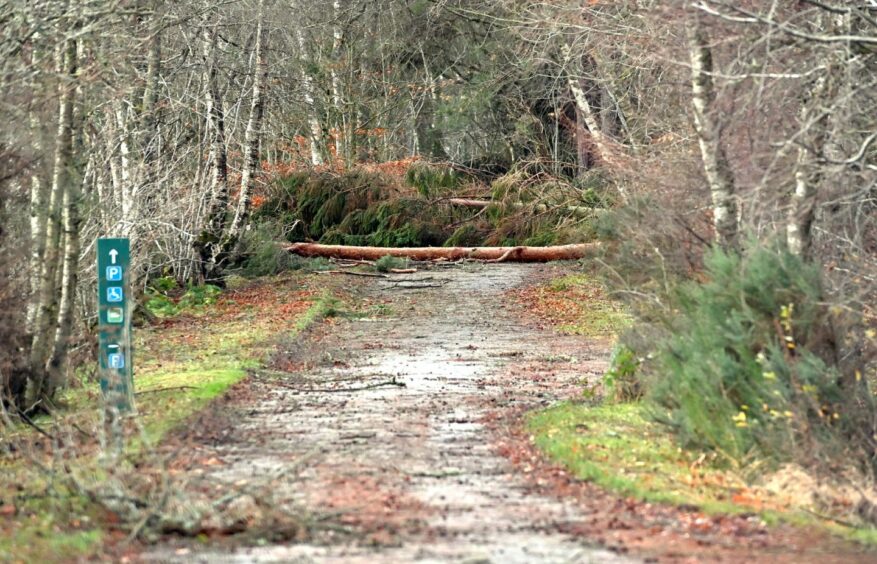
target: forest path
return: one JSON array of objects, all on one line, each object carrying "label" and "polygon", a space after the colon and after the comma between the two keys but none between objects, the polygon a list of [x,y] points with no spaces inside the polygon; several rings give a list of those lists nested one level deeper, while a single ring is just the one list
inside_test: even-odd
[{"label": "forest path", "polygon": [[[271,502],[291,508],[304,507],[318,515],[328,513],[357,534],[338,533],[309,544],[288,544],[234,549],[230,552],[156,550],[143,556],[162,560],[251,561],[346,561],[589,562],[622,561],[617,555],[594,547],[566,532],[584,517],[575,504],[533,493],[526,480],[496,449],[484,421],[492,411],[531,409],[567,397],[579,390],[584,377],[597,378],[608,359],[609,341],[561,336],[521,321],[520,307],[510,304],[506,291],[560,272],[555,266],[500,264],[441,268],[385,279],[367,279],[360,290],[368,298],[387,302],[392,314],[346,321],[318,330],[293,350],[280,353],[279,364],[302,366],[298,378],[275,384],[270,380],[258,381],[262,391],[231,402],[235,421],[218,441],[202,441],[190,455],[222,462],[200,470],[210,483],[234,485],[270,480]],[[323,389],[364,387],[394,379],[405,387],[390,385],[355,391],[300,391],[312,386]]]},{"label": "forest path", "polygon": [[[766,528],[757,515],[709,516],[693,508],[642,503],[616,495],[574,478],[543,460],[520,426],[522,413],[580,395],[584,382],[597,380],[606,368],[612,341],[561,335],[543,326],[508,295],[510,291],[571,273],[572,265],[469,264],[383,278],[321,275],[318,284],[346,288],[374,315],[323,322],[293,342],[279,340],[271,371],[255,375],[238,385],[167,442],[165,448],[174,453],[169,468],[189,492],[199,490],[214,498],[248,494],[253,501],[237,509],[258,524],[237,537],[212,537],[205,543],[170,537],[140,554],[142,560],[184,562],[540,562],[626,562],[628,551],[662,562],[870,562],[874,558],[820,532],[785,526]],[[309,516],[309,527],[296,525],[300,515]]]}]

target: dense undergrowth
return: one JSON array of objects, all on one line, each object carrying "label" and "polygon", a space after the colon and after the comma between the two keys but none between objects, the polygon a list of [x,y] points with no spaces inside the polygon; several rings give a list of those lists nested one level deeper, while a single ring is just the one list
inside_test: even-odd
[{"label": "dense undergrowth", "polygon": [[751,460],[796,461],[810,467],[832,460],[855,460],[872,471],[877,470],[874,403],[865,374],[864,358],[854,353],[863,335],[855,335],[853,315],[828,305],[819,269],[780,248],[757,246],[742,255],[714,251],[706,257],[706,281],[681,284],[676,302],[680,312],[669,322],[673,334],[657,348],[656,373],[649,385],[656,418],[670,426],[684,445],[711,450],[736,463],[744,464]]}]

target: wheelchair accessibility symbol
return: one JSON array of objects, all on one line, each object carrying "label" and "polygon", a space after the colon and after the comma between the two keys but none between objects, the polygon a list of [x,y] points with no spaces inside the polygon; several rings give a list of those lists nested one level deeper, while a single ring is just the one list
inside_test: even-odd
[{"label": "wheelchair accessibility symbol", "polygon": [[107,287],[107,302],[114,303],[118,303],[122,302],[124,298],[123,293],[123,287]]}]

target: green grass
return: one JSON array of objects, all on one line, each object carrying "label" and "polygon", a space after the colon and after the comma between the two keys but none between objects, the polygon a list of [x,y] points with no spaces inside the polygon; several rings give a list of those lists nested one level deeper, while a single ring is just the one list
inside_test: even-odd
[{"label": "green grass", "polygon": [[94,529],[70,531],[62,530],[58,527],[68,525],[64,523],[57,523],[52,520],[46,520],[37,526],[25,527],[14,532],[14,536],[0,536],[0,561],[7,562],[48,562],[73,561],[93,555],[96,547],[102,543],[103,535],[100,529]]},{"label": "green grass", "polygon": [[877,528],[869,527],[855,528],[840,526],[830,521],[822,520],[769,493],[749,487],[733,472],[713,459],[679,448],[666,430],[648,419],[641,404],[607,404],[596,406],[573,403],[564,403],[529,415],[526,428],[535,437],[535,443],[551,460],[564,466],[580,479],[589,481],[612,492],[646,502],[693,506],[708,514],[757,514],[768,526],[783,523],[824,528],[832,533],[865,545],[877,546]]},{"label": "green grass", "polygon": [[342,309],[342,301],[328,293],[324,293],[317,299],[312,307],[307,310],[307,312],[298,319],[295,325],[296,332],[300,332],[306,329],[318,320],[328,317],[332,317],[338,314]]},{"label": "green grass", "polygon": [[695,505],[708,512],[739,512],[743,509],[729,501],[730,491],[744,485],[723,468],[712,466],[692,453],[679,449],[663,429],[648,420],[639,404],[616,404],[593,407],[582,404],[566,403],[530,415],[527,427],[535,437],[536,443],[551,459],[569,468],[575,475],[618,493],[645,501]]}]

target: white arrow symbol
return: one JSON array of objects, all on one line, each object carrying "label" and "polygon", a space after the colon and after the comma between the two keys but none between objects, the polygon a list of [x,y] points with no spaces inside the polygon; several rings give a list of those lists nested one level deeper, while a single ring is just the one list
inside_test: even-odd
[{"label": "white arrow symbol", "polygon": [[109,253],[111,260],[111,264],[116,264],[116,260],[118,255],[118,251],[115,249],[110,249]]}]

